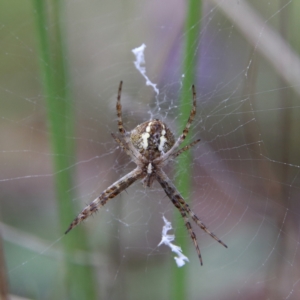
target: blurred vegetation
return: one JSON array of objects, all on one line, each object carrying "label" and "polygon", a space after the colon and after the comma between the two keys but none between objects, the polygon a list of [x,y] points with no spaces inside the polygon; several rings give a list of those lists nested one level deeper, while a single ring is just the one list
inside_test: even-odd
[{"label": "blurred vegetation", "polygon": [[[187,11],[185,23],[185,32],[186,32],[184,44],[182,71],[184,75],[182,82],[182,87],[180,101],[180,107],[178,125],[179,130],[178,135],[182,134],[182,131],[185,127],[190,114],[192,101],[192,91],[191,87],[195,84],[196,80],[197,66],[198,55],[194,55],[197,51],[200,34],[200,25],[202,14],[202,1],[198,0],[189,0],[187,6]],[[183,198],[187,200],[191,197],[192,179],[191,180],[192,170],[192,156],[191,151],[189,151],[178,157],[177,172],[180,172],[180,176],[176,179],[176,185]],[[172,272],[173,280],[172,299],[186,299],[188,294],[188,285],[187,268],[179,268],[174,264]],[[187,238],[190,238],[185,234],[186,228],[181,226],[184,220],[178,220],[182,223],[178,226],[181,229],[177,231],[179,237],[176,241],[181,247],[185,254],[187,250]],[[191,142],[192,128],[182,145],[183,147],[187,144]],[[176,211],[177,215],[180,212]]]},{"label": "blurred vegetation", "polygon": [[[49,134],[53,157],[54,180],[58,205],[58,213],[60,220],[61,232],[64,232],[76,215],[76,211],[73,207],[72,199],[74,198],[74,174],[77,170],[73,167],[76,160],[74,139],[69,138],[73,136],[75,132],[74,113],[71,98],[69,94],[70,82],[68,74],[68,66],[66,60],[67,55],[64,43],[66,39],[63,26],[64,6],[62,1],[57,0],[49,1],[49,5],[52,9],[51,17],[47,12],[48,8],[45,2],[38,0],[33,0],[35,13],[37,37],[39,44],[39,52],[38,56],[41,70],[41,76],[44,89],[44,97],[46,101],[47,115],[49,127]],[[61,262],[61,268],[64,272],[62,279],[64,290],[63,289],[64,298],[75,299],[96,299],[96,293],[95,282],[93,276],[93,269],[89,266],[80,266],[73,263],[68,260],[68,256],[73,256],[79,249],[84,250],[88,250],[82,226],[79,229],[71,233],[63,240],[64,250],[64,257]],[[52,22],[48,22],[51,18]]]}]

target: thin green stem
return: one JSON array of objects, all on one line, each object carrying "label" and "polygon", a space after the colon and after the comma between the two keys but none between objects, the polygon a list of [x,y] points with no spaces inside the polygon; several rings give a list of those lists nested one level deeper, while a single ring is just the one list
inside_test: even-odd
[{"label": "thin green stem", "polygon": [[[200,22],[202,14],[201,11],[202,5],[201,0],[189,0],[185,28],[185,44],[183,63],[183,78],[179,116],[179,127],[182,131],[187,121],[190,113],[192,102],[192,94],[191,87],[195,82],[195,78],[197,59],[197,55],[199,48],[199,34]],[[177,180],[176,184],[181,194],[186,200],[190,198],[191,192],[191,166],[192,160],[191,153],[187,152],[178,157],[177,171],[180,175]],[[173,274],[172,295],[171,299],[187,299],[187,267],[178,268],[174,266],[172,274]],[[187,241],[188,235],[185,226],[183,226],[181,219],[180,222],[176,227],[180,230],[176,230],[176,243],[181,246],[185,253],[187,249]],[[186,139],[186,143],[190,143],[190,133]]]},{"label": "thin green stem", "polygon": [[[61,0],[53,0],[49,2],[38,0],[33,0],[34,5],[37,31],[37,36],[39,44],[39,60],[46,104],[48,124],[50,136],[50,141],[53,153],[54,177],[59,216],[61,228],[61,232],[64,232],[75,215],[75,210],[73,206],[72,199],[74,199],[74,186],[73,177],[75,170],[69,166],[74,165],[75,155],[75,146],[71,137],[74,136],[74,121],[71,98],[69,96],[69,82],[66,70],[66,56],[62,36],[62,30],[61,13],[63,12]],[[62,298],[67,299],[96,299],[95,287],[93,277],[93,271],[90,267],[74,265],[67,260],[67,256],[72,256],[77,249],[87,249],[85,236],[82,227],[78,229],[64,238],[63,241],[65,259],[62,263],[61,270],[64,270],[64,289]],[[51,26],[49,26],[48,17],[45,3],[50,3],[52,10]]]}]

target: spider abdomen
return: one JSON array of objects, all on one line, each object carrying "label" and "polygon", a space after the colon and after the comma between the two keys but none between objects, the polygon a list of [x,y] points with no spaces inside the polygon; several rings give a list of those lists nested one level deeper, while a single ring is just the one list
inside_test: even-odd
[{"label": "spider abdomen", "polygon": [[157,119],[155,119],[143,123],[134,128],[131,132],[130,137],[131,141],[134,146],[143,156],[149,160],[153,160],[158,157],[167,152],[173,146],[175,142],[173,133],[170,130],[165,123]]}]

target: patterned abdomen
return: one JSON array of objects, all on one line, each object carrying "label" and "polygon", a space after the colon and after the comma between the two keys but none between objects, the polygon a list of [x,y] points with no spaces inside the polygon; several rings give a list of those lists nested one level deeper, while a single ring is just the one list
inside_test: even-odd
[{"label": "patterned abdomen", "polygon": [[132,143],[137,150],[145,157],[149,160],[153,160],[158,157],[165,153],[173,146],[175,142],[174,137],[172,133],[166,125],[166,124],[157,119],[155,119],[143,123],[134,128],[131,132],[130,137]]}]

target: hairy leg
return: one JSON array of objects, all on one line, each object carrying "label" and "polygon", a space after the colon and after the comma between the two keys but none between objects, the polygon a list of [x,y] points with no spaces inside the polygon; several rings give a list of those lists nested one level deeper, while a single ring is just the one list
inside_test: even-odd
[{"label": "hairy leg", "polygon": [[82,221],[89,217],[94,213],[100,208],[106,204],[106,202],[115,197],[132,184],[138,179],[144,176],[140,168],[137,168],[132,171],[120,179],[110,186],[97,198],[84,208],[80,214],[74,219],[65,233],[66,234]]},{"label": "hairy leg", "polygon": [[169,158],[180,145],[185,139],[189,131],[189,129],[194,119],[196,112],[196,93],[194,85],[192,86],[193,100],[193,106],[189,116],[188,120],[184,129],[182,133],[169,151],[164,154],[163,156],[156,159],[158,161],[160,160],[165,161],[169,159]]},{"label": "hairy leg", "polygon": [[113,133],[111,133],[111,135],[114,139],[119,145],[124,152],[125,150],[125,153],[131,157],[132,155],[132,154],[129,148],[128,148],[126,143],[124,142],[118,137]]},{"label": "hairy leg", "polygon": [[202,140],[199,139],[197,140],[196,140],[182,148],[177,151],[171,155],[172,158],[176,158],[177,157],[184,152],[188,150]]},{"label": "hairy leg", "polygon": [[158,178],[156,179],[160,182],[161,186],[163,184],[159,181],[162,181],[164,185],[163,187],[165,191],[168,190],[171,196],[177,200],[181,205],[183,208],[191,217],[198,226],[207,233],[213,238],[225,247],[228,248],[226,244],[221,241],[215,234],[208,230],[206,226],[197,216],[190,208],[171,181],[165,173],[161,170],[158,174]]},{"label": "hairy leg", "polygon": [[126,131],[123,126],[122,113],[121,97],[122,87],[123,82],[121,81],[119,85],[117,100],[116,108],[117,112],[118,120],[118,125],[119,131],[123,136],[126,132]]},{"label": "hairy leg", "polygon": [[200,262],[201,265],[203,265],[202,257],[201,254],[200,249],[197,242],[196,236],[192,229],[191,225],[187,216],[186,212],[177,199],[179,194],[180,198],[181,197],[179,193],[175,190],[170,187],[168,183],[163,178],[158,175],[157,174],[157,179],[160,184],[174,205],[179,211],[184,220],[185,224],[186,227],[188,231],[196,249]]}]

